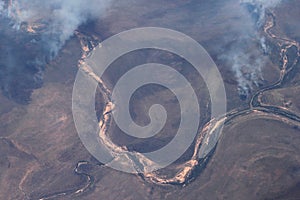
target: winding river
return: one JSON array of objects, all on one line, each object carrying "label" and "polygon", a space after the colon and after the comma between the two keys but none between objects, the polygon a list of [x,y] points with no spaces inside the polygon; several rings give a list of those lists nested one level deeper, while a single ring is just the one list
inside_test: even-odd
[{"label": "winding river", "polygon": [[[279,79],[275,83],[264,88],[262,88],[253,95],[247,109],[241,110],[234,110],[227,113],[217,119],[213,119],[207,123],[198,135],[195,143],[192,157],[189,160],[177,167],[178,171],[173,177],[169,178],[162,176],[155,172],[138,174],[142,179],[151,183],[163,185],[186,185],[198,175],[204,168],[209,159],[214,152],[215,148],[211,148],[210,143],[205,143],[204,138],[211,135],[218,134],[223,123],[227,124],[228,123],[235,118],[253,113],[263,113],[272,117],[280,118],[285,123],[290,122],[300,122],[300,117],[296,114],[281,107],[263,104],[261,98],[263,93],[280,87],[289,73],[296,67],[300,54],[300,46],[298,42],[288,38],[274,34],[272,30],[276,25],[276,16],[271,10],[267,10],[265,23],[263,29],[265,36],[274,43],[280,47],[281,51],[280,56],[282,63]],[[124,147],[120,147],[113,143],[109,136],[109,128],[112,122],[112,116],[111,112],[114,107],[114,105],[111,100],[111,92],[104,82],[85,65],[84,60],[96,44],[92,42],[92,38],[88,38],[78,33],[77,35],[82,44],[84,53],[79,65],[79,67],[91,77],[98,82],[101,87],[101,91],[107,106],[103,110],[103,114],[99,122],[100,131],[99,135],[103,143],[112,151],[117,154],[125,154],[129,151]],[[40,199],[50,199],[61,196],[70,195],[74,195],[85,192],[93,183],[94,179],[92,176],[79,169],[84,165],[89,165],[90,163],[86,161],[79,161],[73,171],[78,175],[86,177],[86,184],[80,188],[73,191],[67,191],[50,195],[49,195]],[[146,163],[151,165],[151,161],[142,155],[138,155],[135,159],[132,159],[132,163],[138,165]],[[290,48],[296,48],[298,50],[294,60],[290,61],[287,55]],[[214,149],[203,157],[199,150],[205,148]],[[288,63],[292,63],[290,67],[288,67]]]}]

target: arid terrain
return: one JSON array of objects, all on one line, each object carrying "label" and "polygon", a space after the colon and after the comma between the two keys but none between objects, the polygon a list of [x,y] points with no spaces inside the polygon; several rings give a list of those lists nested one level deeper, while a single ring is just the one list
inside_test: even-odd
[{"label": "arid terrain", "polygon": [[[20,81],[15,95],[0,94],[0,200],[84,199],[89,200],[100,199],[242,199],[300,199],[300,99],[297,95],[300,91],[300,65],[298,61],[300,37],[300,3],[296,0],[289,0],[275,7],[266,9],[265,24],[259,28],[252,21],[251,14],[236,0],[223,1],[185,0],[148,1],[144,0],[118,0],[113,2],[102,18],[82,24],[61,49],[56,57],[45,65],[42,84],[23,88],[22,84],[32,83],[30,76],[33,72],[17,72],[14,81]],[[227,113],[222,134],[216,146],[205,161],[200,160],[181,184],[160,184],[140,174],[128,174],[107,167],[95,159],[82,144],[75,127],[72,112],[72,93],[75,77],[79,67],[79,61],[85,53],[81,45],[85,42],[89,44],[100,42],[117,33],[133,28],[148,26],[163,27],[183,32],[198,41],[209,53],[217,65],[224,80],[227,98]],[[180,109],[177,100],[168,89],[155,85],[139,88],[132,98],[131,116],[137,123],[143,125],[149,123],[149,118],[146,113],[151,105],[159,103],[164,105],[170,117],[160,134],[147,140],[133,138],[123,133],[113,122],[108,130],[113,142],[130,150],[145,152],[160,148],[168,143],[177,131],[179,119],[178,113]],[[148,62],[156,62],[168,64],[186,76],[194,87],[200,102],[201,117],[199,131],[210,121],[209,104],[209,96],[204,82],[184,59],[170,53],[152,50],[134,51],[116,60],[104,74],[103,79],[109,87],[113,86],[123,73],[137,65]],[[236,52],[249,55],[250,66],[261,63],[260,75],[248,89],[244,89],[230,65],[237,64],[232,59]],[[152,175],[167,180],[175,175],[181,164],[189,160],[196,149],[193,143],[183,156],[170,166]],[[105,94],[97,93],[95,108],[100,119],[105,106]],[[21,65],[26,49],[13,46],[8,53],[14,53],[19,60],[16,65]],[[15,39],[0,38],[0,51],[4,52],[7,46],[14,43]],[[265,38],[268,50],[264,53],[257,38]],[[0,69],[9,59],[3,54],[0,57]],[[245,68],[244,73],[251,72],[251,68]],[[23,95],[26,100],[22,101],[19,95]],[[22,82],[22,77],[28,81]]]}]

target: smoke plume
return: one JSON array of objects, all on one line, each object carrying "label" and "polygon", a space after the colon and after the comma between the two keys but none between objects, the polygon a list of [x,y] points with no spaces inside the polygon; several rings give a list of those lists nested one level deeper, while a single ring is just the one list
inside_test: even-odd
[{"label": "smoke plume", "polygon": [[106,9],[110,4],[110,0],[91,0],[87,1],[81,0],[53,0],[49,1],[35,0],[0,0],[0,51],[3,53],[0,56],[0,86],[4,95],[17,101],[23,103],[29,100],[32,89],[38,88],[42,86],[43,73],[46,63],[52,60],[58,53],[68,39],[73,35],[75,30],[82,24],[91,19],[95,19],[100,17],[104,14]]},{"label": "smoke plume", "polygon": [[47,44],[52,51],[51,54],[56,54],[64,44],[73,34],[75,29],[80,25],[90,19],[100,17],[108,6],[111,0],[91,0],[87,1],[83,0],[53,0],[49,1],[33,0],[17,0],[15,1],[11,1],[6,10],[2,8],[2,15],[6,16],[12,20],[14,28],[19,30],[24,23],[33,28],[40,26],[44,42]]},{"label": "smoke plume", "polygon": [[269,49],[266,43],[266,39],[261,33],[263,25],[265,21],[265,14],[267,9],[271,9],[279,5],[282,0],[241,0],[240,3],[241,6],[244,11],[245,19],[241,19],[244,21],[244,27],[247,31],[240,33],[238,33],[234,40],[226,47],[226,52],[219,58],[222,60],[228,65],[231,66],[237,80],[238,84],[238,91],[241,99],[244,100],[248,98],[252,91],[255,87],[259,87],[263,82],[262,69],[265,64],[265,60],[264,56],[268,54]]},{"label": "smoke plume", "polygon": [[282,0],[241,0],[241,4],[243,5],[243,3],[247,7],[249,12],[251,13],[253,17],[256,17],[256,23],[259,27],[260,26],[264,23],[266,9],[269,9],[274,8],[280,4]]}]

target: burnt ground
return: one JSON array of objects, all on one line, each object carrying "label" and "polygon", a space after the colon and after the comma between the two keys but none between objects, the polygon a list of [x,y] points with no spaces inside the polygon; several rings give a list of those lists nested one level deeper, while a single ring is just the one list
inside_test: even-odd
[{"label": "burnt ground", "polygon": [[[185,187],[177,186],[157,186],[143,181],[140,177],[116,171],[102,166],[90,155],[82,144],[78,136],[72,119],[71,100],[73,82],[77,71],[77,62],[81,55],[81,47],[76,37],[69,40],[56,59],[46,67],[43,87],[33,90],[29,104],[18,104],[0,94],[0,127],[1,141],[0,150],[1,154],[0,161],[0,199],[36,199],[66,192],[71,194],[56,197],[53,199],[299,199],[300,167],[300,139],[299,124],[293,123],[287,123],[281,118],[260,113],[254,113],[236,118],[224,127],[223,134],[212,158],[202,173],[192,182]],[[221,71],[227,91],[229,110],[246,107],[247,101],[241,100],[237,92],[237,84],[230,69],[221,62],[218,57],[234,39],[235,35],[244,29],[240,12],[229,12],[237,8],[235,4],[223,5],[221,0],[210,3],[203,1],[151,1],[151,3],[142,1],[116,2],[104,19],[94,22],[87,31],[97,35],[103,39],[121,31],[140,26],[161,26],[178,30],[190,35],[202,44],[213,57]],[[266,103],[280,105],[286,102],[292,102],[288,108],[297,113],[299,103],[297,95],[299,76],[296,75],[288,84],[279,89],[266,94]],[[278,77],[278,61],[265,57],[267,63],[263,69],[265,85],[275,82]],[[84,174],[78,175],[73,171],[78,161],[87,161],[92,164],[83,171],[93,177],[93,184],[82,194],[71,193],[87,186],[87,178]],[[291,2],[275,13],[285,13],[282,18],[300,19],[296,12],[283,12],[295,7],[296,2]],[[289,33],[285,33],[296,39],[300,38],[295,28],[297,21],[289,20]],[[137,104],[141,101],[148,103],[152,101],[151,96],[140,92],[141,97],[136,100]],[[142,112],[144,107],[137,107],[132,110],[139,116]],[[172,101],[172,96],[165,100],[166,104]],[[129,59],[128,64],[136,62]],[[159,90],[164,96],[167,92]],[[282,33],[286,30],[282,24]],[[115,77],[109,77],[112,83]],[[133,140],[132,145],[139,142]],[[169,129],[176,128],[170,125]],[[122,141],[128,142],[125,137]],[[281,23],[286,24],[284,19]]]}]

